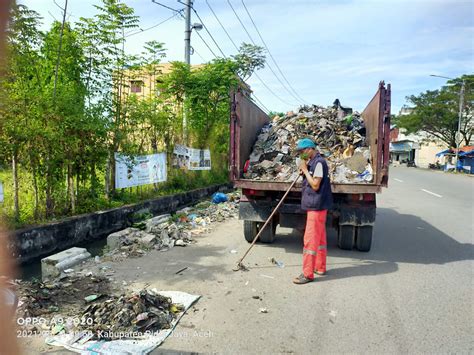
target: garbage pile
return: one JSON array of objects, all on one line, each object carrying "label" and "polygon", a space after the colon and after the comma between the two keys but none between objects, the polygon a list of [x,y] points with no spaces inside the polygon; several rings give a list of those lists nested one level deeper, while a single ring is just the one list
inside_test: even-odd
[{"label": "garbage pile", "polygon": [[292,181],[299,175],[296,163],[297,152],[293,150],[298,140],[304,138],[310,138],[317,144],[321,153],[328,162],[331,181],[337,183],[367,183],[372,181],[373,177],[370,152],[366,139],[366,130],[361,116],[357,112],[339,119],[337,109],[330,107],[326,108],[314,105],[301,107],[298,113],[289,112],[283,117],[275,116],[272,122],[263,126],[251,153],[246,172],[244,168],[244,178],[255,180],[278,181]]},{"label": "garbage pile", "polygon": [[79,299],[91,298],[92,295],[96,296],[95,299],[99,298],[110,293],[111,289],[109,280],[104,277],[90,274],[89,276],[75,274],[53,282],[42,282],[38,280],[28,281],[22,281],[18,286],[19,299],[18,314],[23,318],[39,317],[61,311],[67,311],[67,306],[76,304]]},{"label": "garbage pile", "polygon": [[119,232],[114,233],[108,236],[107,243],[111,250],[105,255],[114,258],[114,256],[131,257],[138,257],[144,255],[150,250],[154,249],[162,251],[166,251],[176,246],[184,247],[195,242],[194,237],[209,231],[214,223],[224,221],[231,218],[236,218],[238,214],[238,205],[240,196],[238,192],[234,192],[228,194],[218,193],[214,194],[212,201],[203,201],[191,207],[187,207],[178,211],[172,215],[168,214],[155,217],[145,220],[136,226],[140,228],[128,228]]},{"label": "garbage pile", "polygon": [[171,328],[171,323],[177,316],[177,314],[184,311],[184,305],[172,303],[171,298],[161,295],[153,290],[144,289],[137,293],[127,294],[111,297],[104,301],[95,302],[87,306],[82,313],[82,318],[88,320],[87,324],[80,325],[80,330],[91,332],[95,336],[91,339],[112,340],[116,339],[122,334],[126,334],[152,332]]}]

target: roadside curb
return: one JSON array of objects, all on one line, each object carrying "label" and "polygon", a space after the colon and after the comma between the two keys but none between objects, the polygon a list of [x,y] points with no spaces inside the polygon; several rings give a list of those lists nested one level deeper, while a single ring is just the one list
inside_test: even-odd
[{"label": "roadside curb", "polygon": [[9,247],[18,263],[22,264],[69,248],[84,242],[100,239],[112,233],[127,228],[133,224],[133,214],[145,211],[155,216],[165,213],[172,213],[183,207],[200,201],[216,192],[228,192],[233,190],[232,184],[220,184],[173,195],[169,195],[135,204],[68,218],[60,221],[14,231],[10,233]]}]

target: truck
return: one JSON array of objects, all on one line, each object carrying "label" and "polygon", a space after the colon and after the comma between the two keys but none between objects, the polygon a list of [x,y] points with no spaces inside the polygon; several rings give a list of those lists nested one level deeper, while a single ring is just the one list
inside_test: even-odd
[{"label": "truck", "polygon": [[[363,252],[370,252],[373,236],[373,231],[376,215],[376,195],[382,191],[382,187],[388,187],[391,95],[391,86],[381,81],[376,93],[361,114],[366,128],[366,140],[369,146],[373,168],[373,179],[371,183],[331,183],[334,201],[334,206],[328,213],[330,223],[337,231],[337,243],[339,248],[346,250],[356,249]],[[252,180],[243,178],[244,166],[250,155],[254,144],[263,126],[272,119],[263,111],[243,92],[236,90],[231,93],[229,169],[229,177],[235,188],[242,190],[239,208],[239,219],[243,220],[244,236],[248,242],[252,242],[256,235],[291,184],[291,182]],[[301,200],[301,181],[292,188],[284,202],[260,236],[259,241],[263,243],[273,243],[277,226],[304,230],[307,214],[300,208]]]}]

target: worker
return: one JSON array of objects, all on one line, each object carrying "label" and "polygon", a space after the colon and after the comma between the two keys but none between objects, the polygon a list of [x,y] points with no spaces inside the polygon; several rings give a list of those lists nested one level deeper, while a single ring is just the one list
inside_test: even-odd
[{"label": "worker", "polygon": [[303,261],[303,272],[292,281],[296,284],[304,284],[314,280],[314,273],[321,275],[326,273],[327,242],[326,239],[326,219],[328,210],[332,207],[333,201],[328,171],[328,166],[324,158],[320,154],[315,143],[310,139],[306,138],[298,141],[296,149],[298,152],[301,160],[298,167],[303,176],[301,208],[307,213],[306,226],[304,236]]}]

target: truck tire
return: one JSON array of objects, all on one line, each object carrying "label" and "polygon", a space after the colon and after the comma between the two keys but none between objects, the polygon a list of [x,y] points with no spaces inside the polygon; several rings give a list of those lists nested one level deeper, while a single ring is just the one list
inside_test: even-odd
[{"label": "truck tire", "polygon": [[244,236],[247,242],[251,243],[257,234],[258,230],[257,226],[257,222],[253,221],[244,220]]},{"label": "truck tire", "polygon": [[339,225],[338,236],[338,246],[340,249],[347,250],[352,250],[354,246],[355,240],[355,226],[349,225]]},{"label": "truck tire", "polygon": [[[276,227],[276,223],[272,220],[266,227],[262,233],[259,238],[259,241],[263,243],[273,243],[275,235]],[[258,223],[258,227],[259,231],[262,226],[263,228],[264,222],[260,222],[262,223]]]},{"label": "truck tire", "polygon": [[357,232],[356,245],[358,250],[362,252],[366,252],[370,251],[371,247],[373,231],[373,227],[371,226],[360,226],[357,228]]}]

